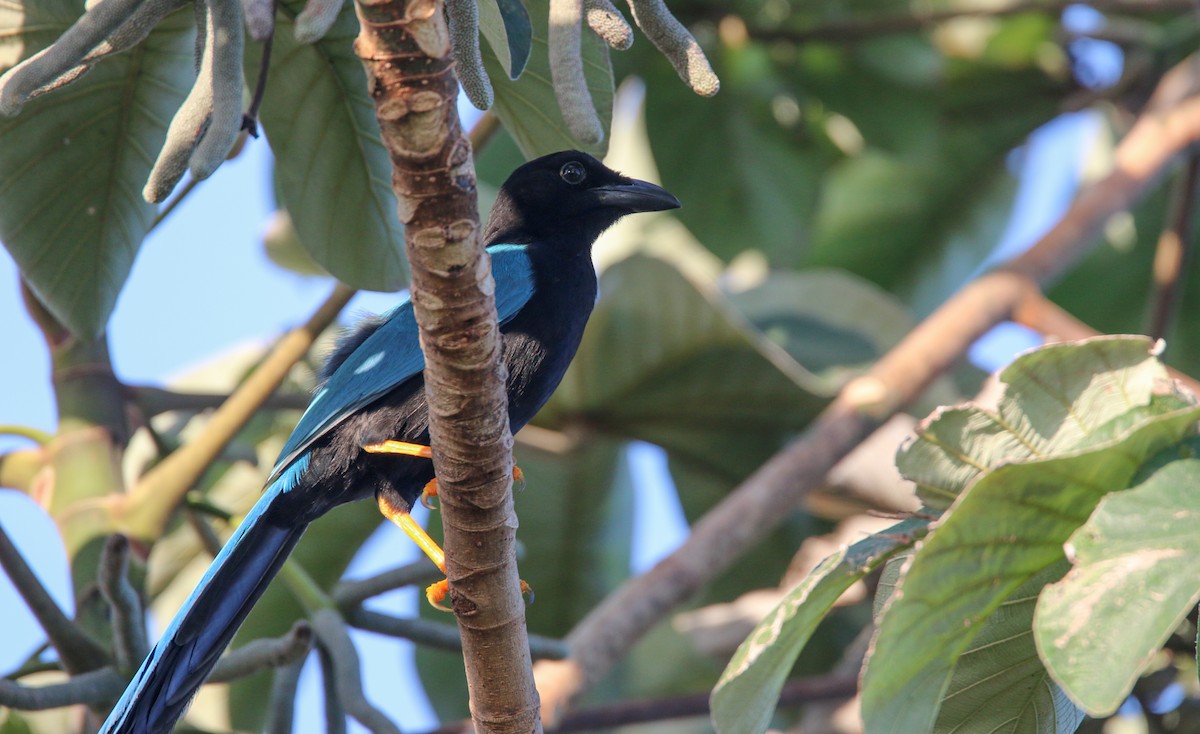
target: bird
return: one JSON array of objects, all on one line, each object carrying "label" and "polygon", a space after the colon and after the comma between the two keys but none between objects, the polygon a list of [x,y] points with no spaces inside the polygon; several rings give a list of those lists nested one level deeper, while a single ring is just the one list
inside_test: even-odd
[{"label": "bird", "polygon": [[[172,729],[251,609],[312,521],[339,504],[374,498],[382,513],[406,532],[445,571],[441,549],[408,514],[413,505],[435,486],[422,372],[424,364],[411,300],[405,299],[384,315],[364,319],[345,333],[328,356],[314,396],[281,451],[264,490],[137,671],[101,728],[102,734],[162,734]],[[510,428],[514,433],[532,419],[560,382],[579,345],[599,291],[590,249],[600,234],[625,215],[678,208],[679,200],[660,186],[618,174],[587,153],[571,150],[543,156],[518,167],[500,188],[482,237],[490,259],[503,347]],[[444,580],[429,588],[430,601],[436,603],[447,588]]]}]

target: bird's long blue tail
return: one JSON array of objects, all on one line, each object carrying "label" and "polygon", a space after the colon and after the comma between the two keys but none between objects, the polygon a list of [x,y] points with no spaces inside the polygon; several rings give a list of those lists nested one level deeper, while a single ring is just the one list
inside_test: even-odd
[{"label": "bird's long blue tail", "polygon": [[102,727],[101,734],[163,734],[169,732],[209,673],[247,615],[302,535],[307,524],[285,525],[272,522],[272,506],[285,494],[273,485],[253,508],[227,543],[139,669]]}]

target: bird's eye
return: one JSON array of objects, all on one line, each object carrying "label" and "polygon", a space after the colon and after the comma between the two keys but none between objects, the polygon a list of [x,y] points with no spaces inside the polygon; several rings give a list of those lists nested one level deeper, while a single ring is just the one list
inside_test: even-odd
[{"label": "bird's eye", "polygon": [[582,164],[573,161],[564,164],[560,170],[560,177],[567,183],[573,185],[581,183],[586,177],[586,170]]}]

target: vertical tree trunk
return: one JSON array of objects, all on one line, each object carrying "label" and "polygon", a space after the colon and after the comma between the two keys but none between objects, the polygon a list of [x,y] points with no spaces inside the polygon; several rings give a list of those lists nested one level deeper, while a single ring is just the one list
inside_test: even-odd
[{"label": "vertical tree trunk", "polygon": [[362,29],[355,48],[365,66],[384,141],[390,153],[412,275],[412,297],[426,359],[425,377],[453,608],[461,628],[472,714],[477,732],[525,734],[540,730],[537,695],[534,687],[514,550],[516,525],[511,496],[511,446],[501,352],[489,259],[482,250],[471,145],[462,132],[456,106],[458,87],[441,3],[434,0],[359,0],[357,7]]}]

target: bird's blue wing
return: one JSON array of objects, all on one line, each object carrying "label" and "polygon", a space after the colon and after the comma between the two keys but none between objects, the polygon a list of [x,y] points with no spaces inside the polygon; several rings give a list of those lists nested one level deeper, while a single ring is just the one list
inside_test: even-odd
[{"label": "bird's blue wing", "polygon": [[[384,316],[381,324],[350,354],[319,389],[283,448],[268,483],[283,477],[285,490],[293,486],[303,471],[304,463],[295,461],[311,444],[350,415],[421,372],[424,365],[412,303],[407,298]],[[534,290],[533,268],[525,245],[500,244],[487,248],[491,257],[498,317],[501,324],[511,320],[529,300]]]}]

